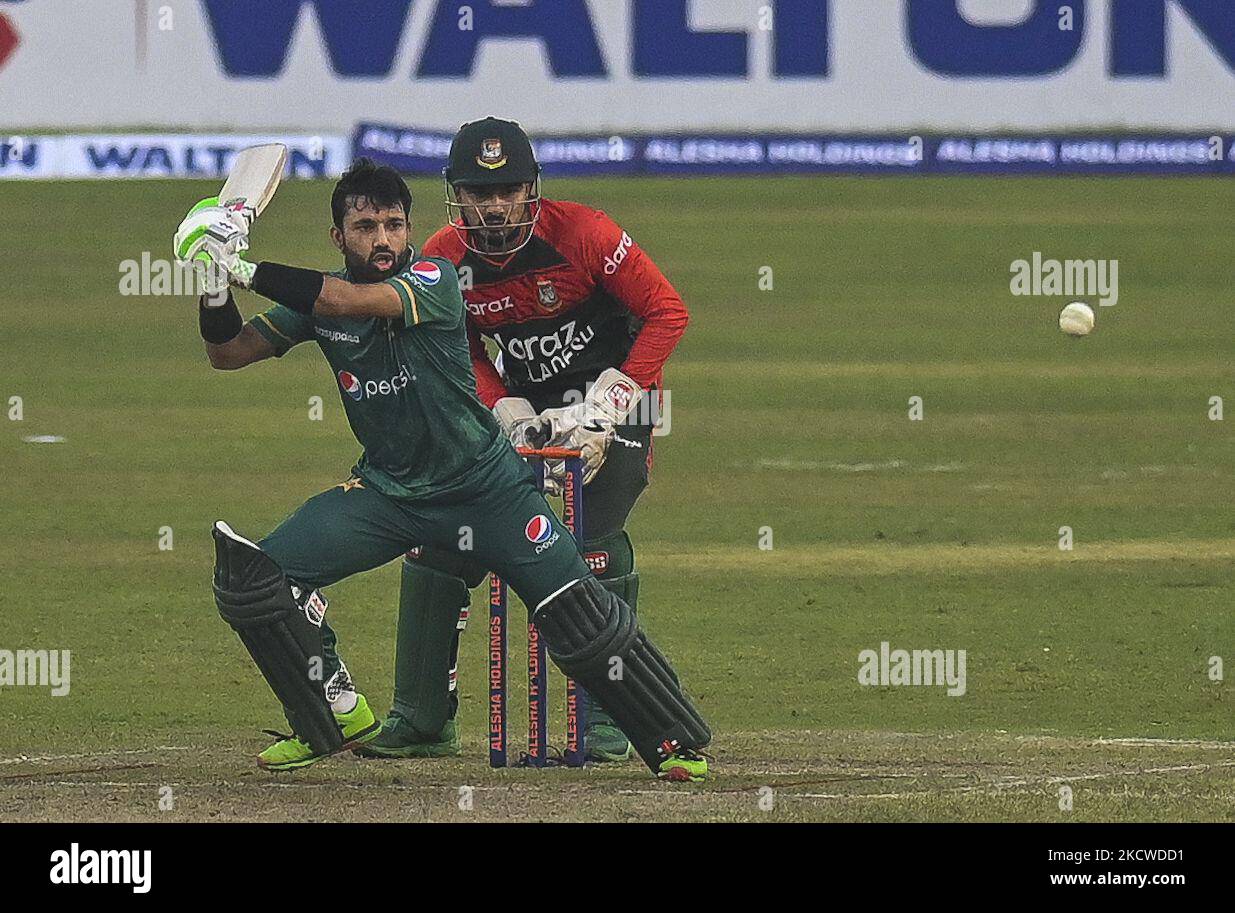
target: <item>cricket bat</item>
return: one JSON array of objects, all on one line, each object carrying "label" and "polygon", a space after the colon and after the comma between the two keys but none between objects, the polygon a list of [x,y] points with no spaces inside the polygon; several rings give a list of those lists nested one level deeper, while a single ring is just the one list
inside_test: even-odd
[{"label": "cricket bat", "polygon": [[[238,154],[219,195],[219,205],[228,209],[241,212],[250,226],[262,213],[273,198],[283,176],[288,157],[288,147],[279,143],[248,147]],[[202,251],[195,259],[209,263],[209,256]]]},{"label": "cricket bat", "polygon": [[219,194],[220,205],[226,208],[243,212],[250,224],[260,216],[274,196],[283,176],[288,157],[288,149],[284,144],[275,143],[248,147],[238,154],[228,177]]}]

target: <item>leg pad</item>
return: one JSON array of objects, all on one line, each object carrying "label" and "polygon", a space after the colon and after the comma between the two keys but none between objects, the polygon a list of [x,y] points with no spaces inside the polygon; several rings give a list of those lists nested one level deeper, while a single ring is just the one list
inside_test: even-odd
[{"label": "leg pad", "polygon": [[218,522],[212,531],[216,547],[216,564],[213,587],[219,614],[236,631],[276,696],[280,700],[296,735],[319,754],[331,753],[342,747],[342,733],[327,702],[323,686],[322,601],[306,598],[301,605],[293,595],[291,585],[275,561],[254,544],[237,535],[224,523]]},{"label": "leg pad", "polygon": [[563,672],[575,679],[611,715],[653,772],[676,747],[699,749],[711,740],[710,730],[683,691],[669,662],[641,629],[629,605],[590,576],[575,583],[537,608],[532,618],[547,643],[550,656]]}]

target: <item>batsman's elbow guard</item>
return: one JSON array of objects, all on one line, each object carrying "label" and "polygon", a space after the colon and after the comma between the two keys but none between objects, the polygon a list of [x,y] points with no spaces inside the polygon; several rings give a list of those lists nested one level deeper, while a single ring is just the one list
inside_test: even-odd
[{"label": "batsman's elbow guard", "polygon": [[277,698],[281,701],[297,736],[319,754],[336,752],[342,745],[342,733],[326,699],[321,673],[323,658],[321,627],[323,618],[319,605],[310,599],[302,606],[294,597],[289,582],[276,562],[256,545],[235,533],[227,524],[219,520],[212,531],[217,553],[213,589],[220,616],[236,631]]},{"label": "batsman's elbow guard", "polygon": [[701,749],[711,741],[711,731],[683,690],[670,663],[642,630],[630,606],[591,576],[574,582],[540,604],[532,615],[534,623],[545,640],[552,660],[612,716],[644,761],[654,771],[677,747]]}]

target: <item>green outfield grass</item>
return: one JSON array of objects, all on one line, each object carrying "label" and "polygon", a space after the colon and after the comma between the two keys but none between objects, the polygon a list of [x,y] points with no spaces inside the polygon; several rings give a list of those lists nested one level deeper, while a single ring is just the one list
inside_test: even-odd
[{"label": "green outfield grass", "polygon": [[[222,516],[247,535],[262,535],[308,496],[344,478],[356,455],[332,376],[312,346],[240,373],[212,372],[203,358],[192,300],[119,296],[119,264],[146,251],[165,257],[182,211],[216,187],[203,183],[8,183],[0,186],[0,334],[5,346],[0,397],[22,396],[25,420],[1,425],[0,649],[72,649],[72,693],[59,699],[38,688],[0,688],[0,818],[456,818],[454,785],[481,784],[477,818],[971,819],[1235,819],[1235,451],[1232,424],[1207,418],[1213,395],[1235,409],[1229,218],[1235,187],[1219,179],[781,179],[551,181],[548,193],[606,208],[657,260],[692,308],[692,325],[668,369],[673,431],[658,441],[654,479],[631,524],[643,578],[641,612],[715,728],[716,783],[683,798],[664,791],[636,764],[616,770],[490,773],[484,765],[484,601],[476,594],[461,670],[466,759],[433,763],[327,762],[270,790],[250,760],[280,716],[238,641],[217,616],[209,591],[211,521]],[[332,587],[332,614],[352,671],[377,709],[389,705],[398,572],[394,565]],[[1066,339],[1054,325],[1065,299],[1011,297],[1009,264],[1036,251],[1050,257],[1119,259],[1120,299],[1085,340]],[[253,234],[256,257],[332,267],[326,183],[287,184]],[[858,686],[858,653],[885,641],[899,648],[967,650],[968,692]],[[442,224],[439,183],[415,182],[417,239]],[[175,784],[179,810],[159,813],[157,785]],[[786,797],[770,811],[757,805],[764,784]],[[1058,810],[1059,785],[1075,788],[1074,812]],[[324,421],[308,421],[309,397],[324,398]],[[1075,550],[1058,550],[1059,527],[1073,527]],[[911,396],[924,398],[924,421],[908,420]],[[157,550],[162,526],[173,528],[174,550]],[[1225,661],[1224,682],[1208,675],[1213,656]],[[31,435],[63,435],[62,444],[25,443]],[[773,268],[773,290],[758,288],[763,266]],[[760,550],[760,528],[771,527],[773,548]],[[523,703],[515,674],[515,733]]]}]

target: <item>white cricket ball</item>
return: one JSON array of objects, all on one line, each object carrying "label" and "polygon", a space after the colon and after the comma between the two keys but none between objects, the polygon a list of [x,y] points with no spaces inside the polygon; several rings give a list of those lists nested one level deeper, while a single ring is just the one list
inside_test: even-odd
[{"label": "white cricket ball", "polygon": [[1087,304],[1080,302],[1073,302],[1064,307],[1059,316],[1059,327],[1065,334],[1078,337],[1087,335],[1093,330],[1095,323],[1095,313]]}]

